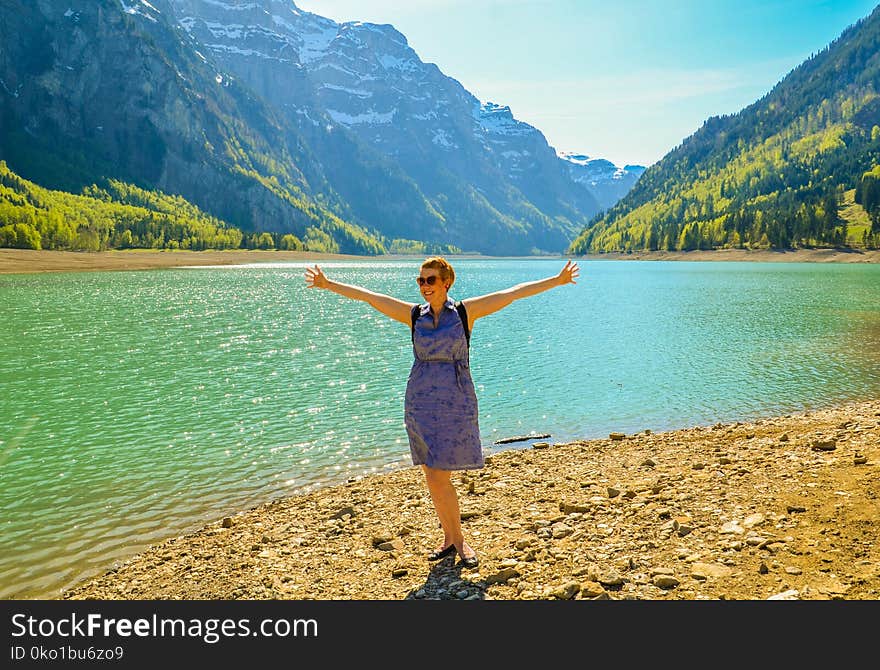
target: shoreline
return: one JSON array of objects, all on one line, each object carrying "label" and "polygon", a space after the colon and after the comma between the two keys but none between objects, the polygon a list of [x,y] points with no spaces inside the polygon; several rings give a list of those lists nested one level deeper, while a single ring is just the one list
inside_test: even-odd
[{"label": "shoreline", "polygon": [[[42,251],[0,248],[0,274],[118,270],[126,271],[214,265],[233,265],[255,263],[333,261],[383,261],[410,258],[421,261],[422,256],[385,255],[379,256],[366,256],[295,251],[232,250],[228,251],[173,251],[127,250],[98,252]],[[672,261],[717,261],[851,263],[880,263],[880,250],[801,249],[792,251],[724,249],[715,251],[606,253],[570,257],[582,262],[610,260]],[[493,258],[476,254],[459,254],[449,258]],[[521,258],[533,259],[569,257],[561,253],[557,256],[530,256]]]},{"label": "shoreline", "polygon": [[59,598],[108,600],[185,599],[398,600],[402,599],[543,600],[576,599],[717,600],[788,599],[821,600],[880,600],[880,398],[742,422],[689,427],[658,433],[610,434],[607,438],[555,443],[535,441],[529,448],[511,448],[489,455],[483,470],[454,473],[466,538],[480,555],[479,568],[464,570],[453,556],[432,564],[425,557],[442,538],[420,470],[410,467],[358,478],[231,514],[189,534],[171,538],[63,592]]},{"label": "shoreline", "polygon": [[753,262],[804,262],[827,263],[880,263],[880,250],[846,249],[812,249],[778,250],[719,249],[715,250],[635,252],[630,253],[612,252],[601,254],[593,254],[586,257],[590,260],[648,260],[736,262],[744,261]]}]

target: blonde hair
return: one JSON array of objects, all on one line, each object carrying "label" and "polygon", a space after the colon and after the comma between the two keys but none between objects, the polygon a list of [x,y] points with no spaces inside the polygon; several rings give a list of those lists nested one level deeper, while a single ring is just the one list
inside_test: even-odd
[{"label": "blonde hair", "polygon": [[448,283],[450,288],[454,284],[455,278],[455,272],[451,264],[442,257],[438,256],[434,256],[425,260],[421,265],[421,269],[434,269],[438,270],[439,276],[444,283]]}]

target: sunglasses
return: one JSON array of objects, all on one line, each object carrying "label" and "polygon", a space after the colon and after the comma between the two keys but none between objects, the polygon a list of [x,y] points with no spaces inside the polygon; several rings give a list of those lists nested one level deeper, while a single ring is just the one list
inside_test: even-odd
[{"label": "sunglasses", "polygon": [[433,275],[426,278],[421,276],[417,277],[417,281],[420,286],[424,286],[426,284],[431,286],[435,284],[440,277]]}]

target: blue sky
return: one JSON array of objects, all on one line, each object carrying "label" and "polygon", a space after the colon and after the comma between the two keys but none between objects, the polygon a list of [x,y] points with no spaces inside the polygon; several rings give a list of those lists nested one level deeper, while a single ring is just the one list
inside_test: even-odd
[{"label": "blue sky", "polygon": [[764,95],[793,68],[834,41],[846,27],[871,13],[876,3],[857,0],[293,0],[299,8],[339,21],[357,20],[391,24],[400,31],[423,61],[434,63],[447,75],[455,78],[481,101],[509,105],[515,117],[540,129],[554,148],[608,159],[620,166],[631,164],[651,165],[700,127],[707,117],[737,112]]}]

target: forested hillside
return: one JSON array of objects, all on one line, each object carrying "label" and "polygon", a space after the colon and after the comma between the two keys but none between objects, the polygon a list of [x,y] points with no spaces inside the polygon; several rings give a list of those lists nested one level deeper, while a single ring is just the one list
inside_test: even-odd
[{"label": "forested hillside", "polygon": [[656,164],[648,168],[631,191],[613,207],[590,222],[570,247],[571,253],[638,250],[686,250],[734,247],[779,248],[846,246],[877,248],[880,243],[880,181],[880,12],[880,8],[847,30],[824,50],[797,67],[764,97],[735,115],[709,118],[702,127]]},{"label": "forested hillside", "polygon": [[[309,227],[302,239],[291,233],[246,233],[204,212],[181,197],[143,189],[115,180],[86,187],[80,195],[40,187],[12,172],[4,161],[0,160],[0,247],[31,249],[90,251],[137,248],[146,249],[188,250],[261,249],[300,250],[335,253],[341,251],[333,238],[318,227]],[[391,253],[448,253],[460,251],[453,247],[432,246],[414,240],[384,240]]]}]

